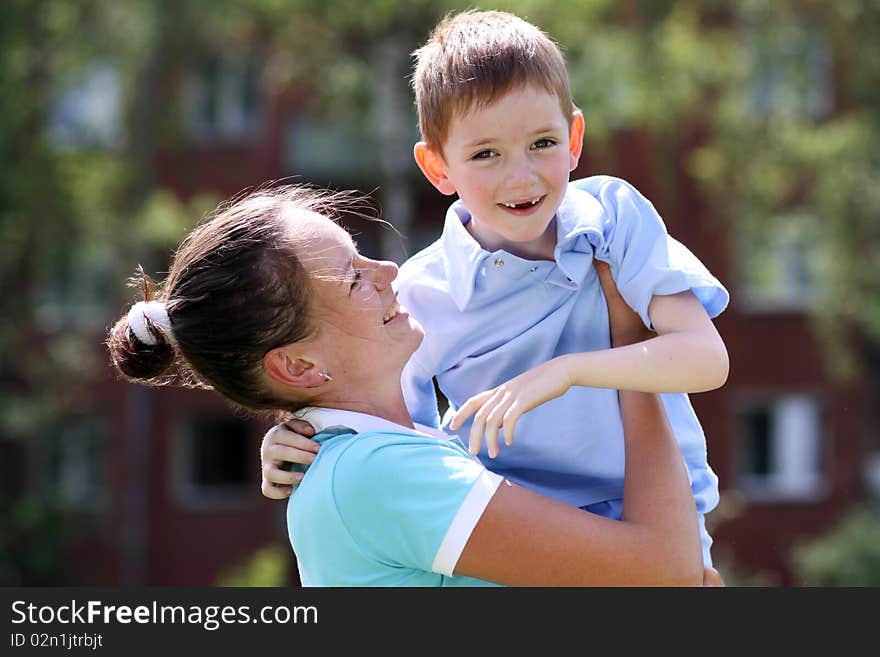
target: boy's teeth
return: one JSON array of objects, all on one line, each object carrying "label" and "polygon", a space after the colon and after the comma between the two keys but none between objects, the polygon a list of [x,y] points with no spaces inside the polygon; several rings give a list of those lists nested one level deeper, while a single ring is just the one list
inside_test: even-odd
[{"label": "boy's teeth", "polygon": [[508,203],[503,203],[506,207],[513,208],[517,208],[522,206],[529,205],[534,206],[540,199],[540,197],[529,201],[523,202],[518,204]]}]

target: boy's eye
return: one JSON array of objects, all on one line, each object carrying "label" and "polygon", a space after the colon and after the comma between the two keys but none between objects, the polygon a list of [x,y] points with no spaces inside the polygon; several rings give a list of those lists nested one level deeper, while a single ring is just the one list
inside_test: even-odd
[{"label": "boy's eye", "polygon": [[496,155],[495,151],[491,150],[483,150],[473,155],[472,158],[474,160],[483,160],[492,158]]},{"label": "boy's eye", "polygon": [[548,148],[554,146],[557,142],[550,138],[543,138],[536,141],[533,145],[534,148],[541,149]]}]

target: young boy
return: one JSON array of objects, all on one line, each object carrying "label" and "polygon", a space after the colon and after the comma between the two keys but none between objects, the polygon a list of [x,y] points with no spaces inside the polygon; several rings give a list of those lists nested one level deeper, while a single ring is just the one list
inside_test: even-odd
[{"label": "young boy", "polygon": [[[433,378],[451,403],[441,426],[468,434],[470,446],[493,471],[517,483],[597,514],[620,519],[623,505],[624,450],[616,389],[664,392],[663,401],[689,471],[700,522],[705,565],[711,567],[710,542],[703,518],[718,502],[718,480],[707,463],[705,437],[685,393],[716,389],[727,379],[727,352],[710,319],[726,308],[728,293],[689,250],[668,235],[654,207],[627,182],[602,175],[568,183],[581,153],[585,119],[572,102],[564,60],[556,44],[535,26],[502,12],[466,12],[442,21],[416,56],[414,85],[422,138],[413,151],[423,175],[443,194],[460,196],[448,210],[441,238],[403,264],[398,281],[400,300],[423,325],[427,335],[403,375],[404,394],[415,423],[440,426]],[[593,260],[609,262],[621,295],[658,337],[633,347],[611,349],[606,308]],[[303,443],[284,430],[270,432],[264,445],[264,495],[283,497],[270,483],[290,484],[297,479],[274,466],[277,459],[310,462]],[[589,374],[593,387],[567,386],[572,367]],[[499,429],[510,447],[498,450]]]}]

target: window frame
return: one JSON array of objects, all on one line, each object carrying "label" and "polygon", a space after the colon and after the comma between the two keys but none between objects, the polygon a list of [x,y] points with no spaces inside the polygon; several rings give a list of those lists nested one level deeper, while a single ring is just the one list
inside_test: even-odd
[{"label": "window frame", "polygon": [[[832,470],[828,414],[825,396],[816,390],[800,388],[771,389],[746,391],[738,395],[733,416],[733,437],[732,458],[734,487],[751,503],[789,502],[794,503],[817,503],[827,498],[830,492],[829,475]],[[743,425],[746,413],[756,408],[765,407],[771,412],[771,418],[777,414],[780,402],[794,399],[810,401],[815,413],[815,471],[811,473],[800,472],[797,476],[813,476],[815,481],[803,485],[800,489],[787,487],[781,477],[785,471],[778,466],[765,477],[747,472],[747,462],[748,436]],[[771,436],[769,449],[771,453],[778,438],[774,437],[771,420]]]}]

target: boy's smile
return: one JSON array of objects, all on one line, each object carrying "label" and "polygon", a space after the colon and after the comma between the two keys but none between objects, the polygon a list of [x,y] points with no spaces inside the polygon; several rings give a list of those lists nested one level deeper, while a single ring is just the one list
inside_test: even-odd
[{"label": "boy's smile", "polygon": [[[570,171],[576,167],[582,144],[583,120],[581,113],[576,111],[570,130],[556,95],[539,87],[529,85],[513,88],[491,104],[474,106],[462,114],[456,114],[451,121],[442,157],[433,152],[420,154],[433,162],[423,162],[416,146],[416,157],[422,169],[440,191],[448,194],[457,193],[472,217],[467,229],[482,247],[490,251],[502,249],[528,259],[553,259],[556,237],[553,219],[566,191]],[[439,180],[434,180],[427,169],[434,163]]]}]

